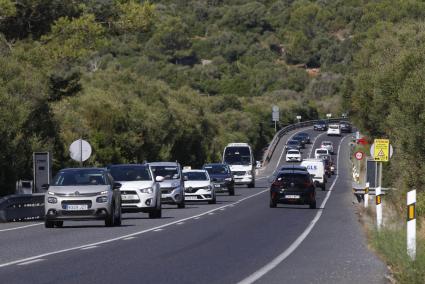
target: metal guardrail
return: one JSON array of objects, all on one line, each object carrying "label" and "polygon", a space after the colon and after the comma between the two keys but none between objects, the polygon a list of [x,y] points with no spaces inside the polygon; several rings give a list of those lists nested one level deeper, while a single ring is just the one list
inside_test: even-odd
[{"label": "metal guardrail", "polygon": [[291,131],[295,129],[301,128],[309,126],[313,126],[316,123],[321,120],[325,120],[329,122],[330,123],[342,121],[348,121],[348,119],[346,118],[331,118],[329,119],[311,120],[289,125],[282,128],[276,133],[271,142],[267,150],[264,161],[267,164],[270,160],[273,155],[276,148],[279,143],[281,138],[286,134]]},{"label": "metal guardrail", "polygon": [[13,195],[9,195],[4,197],[0,199],[0,222],[22,221],[37,220],[44,218],[44,194],[42,193],[40,194],[33,194]]}]

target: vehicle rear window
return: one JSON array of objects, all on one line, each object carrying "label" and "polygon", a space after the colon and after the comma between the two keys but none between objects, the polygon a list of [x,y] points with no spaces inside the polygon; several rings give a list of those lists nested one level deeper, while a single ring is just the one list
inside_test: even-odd
[{"label": "vehicle rear window", "polygon": [[227,166],[223,165],[207,165],[203,168],[210,174],[229,174],[229,172]]},{"label": "vehicle rear window", "polygon": [[308,183],[310,180],[309,176],[307,174],[295,173],[281,173],[283,174],[279,174],[276,179],[279,181],[283,182],[284,186],[293,183],[296,185],[305,184],[303,183]]},{"label": "vehicle rear window", "polygon": [[290,150],[286,153],[291,154],[299,154],[299,151]]}]

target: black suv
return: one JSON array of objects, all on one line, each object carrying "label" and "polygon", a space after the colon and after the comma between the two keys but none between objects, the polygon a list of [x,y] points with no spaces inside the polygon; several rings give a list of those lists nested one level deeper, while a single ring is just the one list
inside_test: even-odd
[{"label": "black suv", "polygon": [[328,127],[327,122],[323,120],[321,120],[317,121],[313,126],[313,129],[319,131],[326,131]]},{"label": "black suv", "polygon": [[228,192],[229,195],[232,196],[235,194],[234,183],[234,179],[231,173],[230,168],[227,164],[217,163],[213,163],[209,164],[204,164],[203,169],[207,171],[210,177],[216,192]]},{"label": "black suv", "polygon": [[348,122],[340,122],[340,126],[341,132],[351,133],[352,131],[352,127],[350,123]]},{"label": "black suv", "polygon": [[295,204],[308,205],[312,209],[316,209],[316,196],[315,187],[312,179],[309,173],[307,172],[296,170],[288,170],[279,172],[275,179],[270,188],[270,207],[275,208],[278,203],[287,204]]},{"label": "black suv", "polygon": [[301,151],[302,147],[302,145],[300,141],[296,140],[290,140],[286,143],[285,148],[285,150],[286,152],[291,149],[295,149]]}]

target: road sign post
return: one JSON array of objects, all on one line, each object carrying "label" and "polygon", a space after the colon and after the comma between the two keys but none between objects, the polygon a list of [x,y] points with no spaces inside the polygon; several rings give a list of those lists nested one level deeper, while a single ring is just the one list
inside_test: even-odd
[{"label": "road sign post", "polygon": [[367,182],[366,184],[364,198],[364,207],[366,208],[368,207],[369,195],[369,183]]},{"label": "road sign post", "polygon": [[272,108],[272,121],[274,122],[275,132],[277,132],[277,122],[279,122],[280,115],[279,111],[279,107],[275,105],[273,105]]},{"label": "road sign post", "polygon": [[381,229],[382,225],[382,201],[381,188],[380,186],[375,189],[376,213],[376,218],[378,232]]},{"label": "road sign post", "polygon": [[407,253],[409,256],[411,260],[415,260],[416,256],[416,212],[415,208],[416,200],[416,190],[412,190],[407,193]]}]

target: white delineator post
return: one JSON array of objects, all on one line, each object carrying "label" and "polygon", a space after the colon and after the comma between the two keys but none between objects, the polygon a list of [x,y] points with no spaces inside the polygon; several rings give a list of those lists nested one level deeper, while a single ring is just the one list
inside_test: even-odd
[{"label": "white delineator post", "polygon": [[381,188],[380,186],[375,189],[376,209],[376,213],[377,229],[380,230],[382,225],[382,203]]},{"label": "white delineator post", "polygon": [[364,198],[364,207],[366,208],[368,207],[369,195],[369,182],[366,183]]},{"label": "white delineator post", "polygon": [[412,190],[407,193],[407,252],[411,260],[415,260],[416,256],[416,214],[415,210],[416,198],[416,190]]}]

